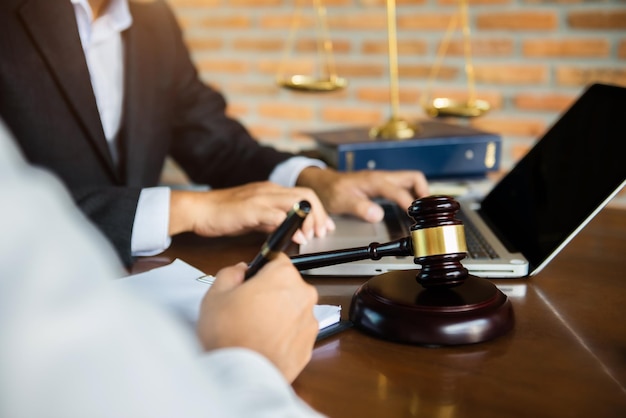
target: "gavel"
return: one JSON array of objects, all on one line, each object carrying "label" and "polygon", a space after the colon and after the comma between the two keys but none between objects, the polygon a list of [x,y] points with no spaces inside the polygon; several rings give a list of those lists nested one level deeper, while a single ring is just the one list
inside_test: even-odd
[{"label": "gavel", "polygon": [[373,242],[366,246],[292,256],[291,260],[299,271],[367,259],[376,260],[390,256],[413,256],[415,263],[423,267],[416,280],[425,287],[442,286],[454,286],[460,284],[467,275],[467,270],[461,266],[460,261],[466,255],[466,245],[464,229],[461,221],[453,217],[460,208],[459,203],[449,196],[431,196],[426,198],[415,200],[408,209],[408,214],[415,222],[410,228],[408,236],[385,243]]},{"label": "gavel", "polygon": [[481,342],[503,335],[513,327],[514,317],[511,304],[506,296],[489,280],[470,275],[460,261],[466,257],[466,244],[463,223],[454,217],[460,206],[457,201],[447,196],[430,196],[414,201],[408,209],[408,214],[415,222],[410,228],[408,237],[381,244],[374,242],[367,246],[293,256],[291,260],[299,270],[303,270],[366,259],[377,260],[386,256],[413,256],[415,264],[421,267],[415,271],[409,270],[390,271],[371,278],[357,289],[350,304],[349,317],[356,328],[377,337],[398,342],[432,346],[466,344]]},{"label": "gavel", "polygon": [[366,259],[377,260],[387,256],[408,256],[413,255],[413,245],[410,235],[396,240],[384,243],[373,242],[366,246],[336,250],[291,256],[291,260],[298,270],[305,270]]}]

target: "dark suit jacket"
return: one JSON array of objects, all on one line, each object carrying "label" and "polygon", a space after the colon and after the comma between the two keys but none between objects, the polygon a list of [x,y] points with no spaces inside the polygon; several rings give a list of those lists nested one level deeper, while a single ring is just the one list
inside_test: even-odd
[{"label": "dark suit jacket", "polygon": [[164,2],[129,2],[134,24],[123,35],[126,49],[125,99],[120,137],[121,164],[118,168],[113,164],[105,139],[71,3],[67,0],[2,0],[0,7],[0,115],[13,131],[27,159],[34,164],[54,171],[70,189],[77,203],[111,240],[126,264],[130,263],[130,236],[140,188],[157,186],[166,156],[171,155],[194,182],[218,188],[267,179],[272,169],[291,155],[258,145],[242,125],[226,116],[224,97],[200,81],[172,12]]}]

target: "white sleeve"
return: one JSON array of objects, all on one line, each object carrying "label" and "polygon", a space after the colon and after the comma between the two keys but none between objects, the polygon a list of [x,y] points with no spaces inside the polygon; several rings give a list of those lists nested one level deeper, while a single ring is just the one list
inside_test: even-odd
[{"label": "white sleeve", "polygon": [[[222,395],[232,400],[229,411],[238,417],[265,417],[269,418],[282,417],[322,417],[318,413],[309,407],[304,401],[300,399],[290,386],[284,384],[284,379],[275,367],[264,357],[255,352],[244,349],[230,349],[226,350],[218,350],[204,356],[203,361],[206,373],[212,376],[215,382],[219,382],[222,387]],[[238,399],[246,399],[245,403],[235,401]]]},{"label": "white sleeve", "polygon": [[0,125],[0,185],[4,203],[0,209],[0,303],[0,416],[16,418],[41,416],[70,418],[149,417],[311,417],[319,415],[299,399],[272,364],[256,353],[241,349],[225,349],[206,354],[201,353],[194,335],[164,311],[111,282],[111,278],[122,276],[122,270],[110,245],[83,217],[60,184],[48,174],[28,167],[15,159],[18,155],[2,135]]},{"label": "white sleeve", "polygon": [[131,252],[133,256],[148,256],[158,254],[168,248],[171,243],[171,238],[168,234],[169,222],[170,196],[170,189],[167,187],[155,187],[142,189],[139,198],[135,215],[131,239]]},{"label": "white sleeve", "polygon": [[308,157],[297,156],[289,159],[276,166],[270,174],[269,180],[284,187],[291,187],[295,186],[298,176],[303,169],[313,166],[313,167],[326,168],[326,164],[320,160],[308,158]]},{"label": "white sleeve", "polygon": [[[131,238],[131,252],[133,256],[148,256],[158,254],[167,249],[171,243],[171,238],[168,234],[169,218],[170,189],[166,187],[143,188],[138,201]],[[295,186],[298,176],[303,169],[311,166],[326,168],[326,164],[319,160],[299,156],[291,158],[276,166],[270,175],[269,180],[285,187],[291,187]]]}]

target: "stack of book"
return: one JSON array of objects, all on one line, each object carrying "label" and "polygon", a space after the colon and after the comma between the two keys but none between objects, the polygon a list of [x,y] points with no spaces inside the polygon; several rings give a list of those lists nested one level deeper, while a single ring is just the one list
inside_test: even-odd
[{"label": "stack of book", "polygon": [[501,139],[499,135],[464,126],[428,120],[420,122],[421,129],[413,138],[402,140],[390,140],[372,139],[369,134],[370,128],[362,127],[322,132],[312,132],[306,133],[316,140],[320,156],[331,166],[341,171],[353,171],[366,169],[389,170],[402,170],[409,169],[422,171],[430,179],[461,179],[485,177],[489,172],[498,170],[500,166],[501,150]]}]

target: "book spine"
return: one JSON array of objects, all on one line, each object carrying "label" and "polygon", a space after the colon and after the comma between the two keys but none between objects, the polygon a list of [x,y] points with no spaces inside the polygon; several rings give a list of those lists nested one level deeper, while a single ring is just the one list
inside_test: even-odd
[{"label": "book spine", "polygon": [[367,169],[390,170],[421,170],[428,178],[457,178],[485,176],[489,171],[495,171],[500,168],[501,152],[501,139],[497,136],[486,136],[479,139],[457,143],[446,141],[417,146],[400,146],[363,149],[346,147],[332,148],[327,148],[324,153],[331,164],[336,166],[339,171],[353,171]]}]

